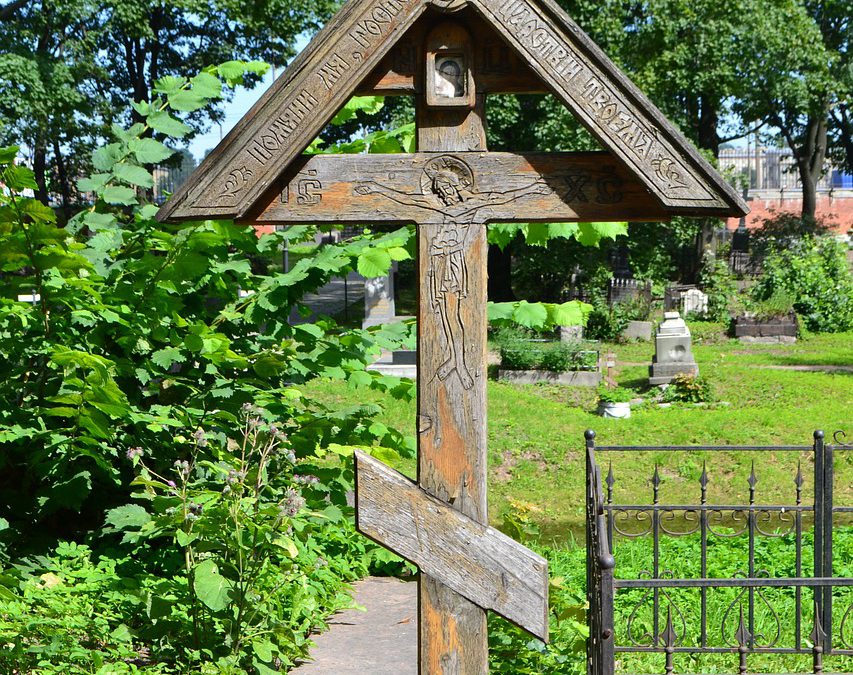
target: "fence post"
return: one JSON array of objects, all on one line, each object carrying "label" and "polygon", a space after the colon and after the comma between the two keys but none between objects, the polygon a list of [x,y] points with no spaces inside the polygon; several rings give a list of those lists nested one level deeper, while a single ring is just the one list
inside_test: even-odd
[{"label": "fence post", "polygon": [[[814,433],[815,482],[814,507],[814,577],[832,577],[832,486],[833,480],[831,448],[826,445],[824,432],[817,429]],[[831,647],[832,623],[832,588],[823,586],[814,588],[814,593],[816,618],[823,628],[823,637],[822,652],[827,655]]]},{"label": "fence post", "polygon": [[[824,551],[823,574],[827,577],[833,577],[833,517],[834,497],[833,493],[834,481],[834,449],[832,445],[825,444],[823,431],[820,431],[820,443],[823,448],[824,459],[823,474],[824,496],[823,500],[824,538]],[[824,629],[824,653],[828,655],[832,652],[832,641],[833,627],[832,620],[833,586],[824,587],[822,624]]]}]

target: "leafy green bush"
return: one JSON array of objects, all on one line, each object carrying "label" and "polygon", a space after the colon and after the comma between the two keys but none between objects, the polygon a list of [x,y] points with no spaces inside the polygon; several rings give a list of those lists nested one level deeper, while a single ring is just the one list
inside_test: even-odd
[{"label": "leafy green bush", "polygon": [[759,302],[784,294],[793,299],[793,307],[803,319],[808,329],[815,332],[843,332],[853,328],[853,278],[847,260],[847,247],[831,237],[806,237],[781,250],[770,252],[764,263],[763,273],[753,290],[753,299]]},{"label": "leafy green bush", "polygon": [[558,372],[595,368],[597,361],[597,354],[581,341],[563,342],[546,340],[533,337],[539,332],[507,328],[501,328],[495,335],[494,341],[499,345],[502,367],[511,370],[543,370]]},{"label": "leafy green bush", "polygon": [[795,304],[795,300],[785,289],[777,288],[769,298],[754,302],[750,306],[750,311],[753,316],[760,321],[764,321],[786,317],[793,312]]},{"label": "leafy green bush", "polygon": [[695,376],[684,374],[680,374],[675,376],[671,383],[665,388],[662,399],[666,402],[683,402],[694,403],[711,402],[715,400],[715,396],[710,381],[701,376]]},{"label": "leafy green bush", "polygon": [[[172,112],[196,110],[221,94],[220,76],[234,84],[233,62],[225,75],[214,67],[192,79],[166,78],[158,83],[150,102],[134,105],[143,121],[127,130],[114,126],[116,141],[95,152],[96,174],[80,182],[80,189],[93,194],[93,205],[59,228],[53,211],[25,194],[35,186],[32,172],[14,163],[16,148],[0,148],[0,266],[5,286],[0,301],[0,532],[7,547],[0,555],[0,628],[3,632],[0,670],[12,672],[133,672],[139,667],[175,672],[276,672],[307,649],[307,634],[330,612],[349,602],[344,583],[366,573],[369,565],[400,564],[356,533],[345,495],[354,488],[349,457],[355,445],[381,456],[413,455],[415,440],[374,421],[380,406],[328,407],[304,395],[300,385],[316,378],[332,378],[353,389],[373,388],[406,400],[413,395],[413,385],[364,370],[381,349],[406,343],[411,329],[401,326],[374,331],[344,330],[328,319],[292,327],[287,319],[308,292],[356,268],[371,274],[386,273],[392,259],[407,258],[413,229],[373,235],[310,250],[286,273],[267,273],[256,262],[279,254],[284,244],[313,241],[314,227],[296,227],[259,237],[254,231],[223,220],[161,225],[141,196],[154,180],[147,168],[173,153],[160,139],[183,136],[188,129]],[[274,419],[280,447],[264,450],[266,440],[242,445],[234,435],[244,421],[244,405],[262,408],[265,434]],[[58,584],[36,581],[48,573],[80,588],[80,599],[62,600]],[[68,557],[57,539],[86,538],[96,550]],[[132,479],[147,507],[129,500]],[[98,574],[100,588],[72,581]],[[133,479],[132,462],[145,469]],[[35,302],[17,298],[33,293]]]},{"label": "leafy green bush", "polygon": [[598,388],[598,394],[599,402],[604,403],[625,403],[629,402],[636,397],[636,393],[629,389],[622,387],[609,387],[603,385]]},{"label": "leafy green bush", "polygon": [[630,307],[619,303],[610,306],[603,300],[598,300],[593,304],[593,308],[586,325],[585,334],[589,339],[611,342],[616,342],[620,340],[622,335],[633,315]]},{"label": "leafy green bush", "polygon": [[708,296],[708,310],[703,316],[695,318],[717,322],[727,322],[733,314],[737,313],[741,303],[736,279],[723,255],[719,258],[707,256],[704,260],[700,278],[703,292]]}]

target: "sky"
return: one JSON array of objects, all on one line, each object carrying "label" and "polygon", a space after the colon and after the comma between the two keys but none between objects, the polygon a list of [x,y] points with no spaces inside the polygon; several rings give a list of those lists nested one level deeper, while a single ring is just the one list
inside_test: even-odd
[{"label": "sky", "polygon": [[[231,101],[226,103],[224,109],[225,116],[221,124],[212,126],[207,133],[197,135],[189,144],[189,150],[197,161],[201,160],[207,152],[213,149],[219,142],[237,123],[272,84],[275,78],[283,73],[283,69],[270,70],[266,75],[253,89],[249,90],[239,87]],[[310,36],[304,35],[298,38],[295,46],[298,53],[307,46]]]}]

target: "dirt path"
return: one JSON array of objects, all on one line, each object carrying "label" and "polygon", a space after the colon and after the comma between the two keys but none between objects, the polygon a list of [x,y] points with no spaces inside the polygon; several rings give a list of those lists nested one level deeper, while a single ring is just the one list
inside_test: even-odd
[{"label": "dirt path", "polygon": [[294,675],[417,675],[417,584],[413,582],[402,582],[398,579],[370,577],[355,584],[355,601],[368,611],[347,610],[332,617],[329,622],[330,630],[313,638],[316,645],[311,651],[312,661],[289,671]]}]

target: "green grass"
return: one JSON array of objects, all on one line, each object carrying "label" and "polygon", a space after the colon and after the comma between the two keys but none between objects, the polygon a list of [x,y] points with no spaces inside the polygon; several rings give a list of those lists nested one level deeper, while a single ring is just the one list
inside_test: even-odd
[{"label": "green grass", "polygon": [[[813,431],[843,429],[853,436],[850,411],[853,404],[853,374],[769,369],[760,366],[819,365],[853,365],[853,334],[816,335],[792,345],[747,345],[724,337],[720,324],[693,324],[694,350],[702,374],[712,381],[718,400],[730,404],[705,407],[678,404],[666,409],[650,404],[635,410],[629,420],[606,420],[595,415],[596,390],[543,385],[521,386],[491,381],[488,386],[489,480],[490,517],[494,526],[502,526],[505,516],[523,510],[542,534],[537,549],[549,559],[552,580],[552,646],[546,648],[495,616],[490,621],[491,673],[582,673],[585,555],[582,548],[584,515],[584,429],[596,429],[598,444],[619,445],[655,444],[672,445],[811,445]],[[757,501],[764,504],[793,504],[798,460],[806,478],[802,499],[807,504],[813,497],[809,453],[685,452],[613,453],[615,502],[648,503],[651,498],[651,478],[655,464],[660,464],[662,503],[696,503],[703,461],[708,461],[710,503],[739,503],[748,498],[747,478],[756,459]],[[385,406],[381,421],[414,435],[415,403],[402,403],[374,392],[353,392],[337,382],[312,383],[312,393],[335,403],[377,402]],[[641,394],[647,391],[647,365],[618,365],[651,362],[653,344],[603,345],[617,354],[617,381]],[[663,558],[676,575],[697,576],[696,536],[664,541]],[[648,541],[618,540],[616,575],[628,579],[651,566]],[[714,543],[711,564],[716,575],[729,574],[746,563],[747,538],[739,537]],[[760,541],[757,560],[775,576],[792,576],[790,538]],[[700,657],[678,656],[676,672],[729,673],[737,671],[736,654]],[[758,655],[749,657],[750,672],[803,672],[811,669],[811,657]],[[835,504],[853,505],[853,450],[836,454]],[[852,574],[853,553],[852,521],[839,522],[835,574]],[[620,672],[663,672],[663,655],[617,655]],[[783,615],[785,639],[792,637],[792,590],[783,589],[764,592]],[[619,642],[624,644],[627,616],[638,599],[636,591],[619,591],[616,602]],[[696,628],[697,591],[680,591],[672,597],[685,608],[691,632]],[[718,594],[709,613],[709,625],[719,624],[734,591],[712,591]],[[851,659],[834,658],[827,661],[827,672],[851,672]],[[804,633],[810,632],[809,592],[804,590]],[[402,460],[396,468],[414,477],[415,462]],[[838,589],[839,606],[850,604],[851,589]],[[762,604],[757,615],[763,623],[770,616]],[[804,570],[808,570],[810,552],[804,547]],[[603,465],[611,458],[599,453]]]},{"label": "green grass", "polygon": [[[496,616],[489,620],[492,673],[579,674],[584,672],[583,634],[584,602],[580,589],[585,585],[585,550],[580,546],[534,547],[549,560],[552,583],[551,595],[550,646],[532,643],[524,633]],[[776,646],[785,648],[795,646],[795,591],[791,588],[767,588],[755,593],[755,630],[764,644],[773,642],[778,628],[780,634]],[[707,638],[709,647],[730,647],[737,626],[740,602],[747,613],[748,596],[737,597],[743,589],[708,589],[707,594]],[[645,633],[653,632],[652,598],[640,589],[617,590],[614,603],[615,644],[629,646],[628,620],[633,611],[633,635],[641,644]],[[747,659],[749,673],[811,672],[812,658],[807,637],[812,628],[812,591],[804,588],[801,595],[802,628],[801,643],[807,653],[799,655],[752,654]],[[673,606],[673,619],[680,646],[697,646],[701,635],[700,592],[696,589],[667,590]],[[796,577],[794,538],[788,535],[756,538],[756,565],[771,577]],[[748,548],[746,536],[730,538],[710,536],[708,552],[709,576],[728,577],[745,568]],[[661,539],[661,563],[677,578],[699,577],[699,536]],[[635,539],[617,538],[615,577],[635,580],[642,570],[652,569],[651,538]],[[676,673],[737,673],[738,653],[704,655],[675,654]],[[640,673],[664,673],[664,655],[616,652],[617,672]],[[853,576],[853,527],[835,532],[836,576]],[[833,633],[835,645],[839,644],[840,621],[853,599],[853,588],[836,588],[834,592],[835,621]],[[853,656],[832,656],[824,659],[825,672],[846,673],[853,671]],[[809,576],[811,538],[807,533],[803,543],[804,576]],[[663,630],[669,599],[661,593],[659,630]],[[725,619],[725,640],[721,628]]]},{"label": "green grass", "polygon": [[[824,429],[829,434],[840,428],[853,435],[850,410],[853,403],[853,374],[767,369],[760,365],[789,365],[791,361],[809,365],[853,364],[853,333],[813,336],[794,345],[744,345],[734,340],[704,340],[693,349],[702,374],[711,381],[718,399],[730,405],[705,407],[678,405],[663,409],[651,404],[634,410],[629,420],[607,420],[595,415],[595,390],[544,385],[515,385],[499,382],[488,382],[488,411],[490,484],[489,493],[491,522],[499,523],[510,497],[537,505],[539,525],[546,540],[563,541],[582,532],[584,481],[583,431],[590,428],[596,430],[598,443],[612,445],[659,444],[668,445],[811,444],[814,429]],[[707,460],[712,483],[708,491],[713,502],[745,497],[751,460],[758,459],[758,493],[763,503],[790,503],[797,458],[779,453],[771,457],[735,452],[710,456],[706,453],[642,453],[613,456],[619,500],[648,499],[655,462],[662,464],[664,499],[679,503],[696,501],[703,458]],[[311,385],[312,393],[335,403],[378,402],[386,409],[380,420],[414,435],[415,403],[404,404],[377,393],[349,390],[338,382],[323,381]],[[650,363],[654,345],[640,343],[611,346],[617,355],[618,383],[643,391],[647,390],[647,366],[619,366],[620,363]],[[853,453],[840,453],[836,460],[836,501],[853,504]],[[801,456],[807,479],[803,499],[810,499],[808,455]],[[413,477],[416,466],[411,459],[395,467]]]}]

